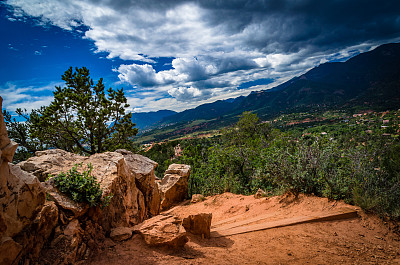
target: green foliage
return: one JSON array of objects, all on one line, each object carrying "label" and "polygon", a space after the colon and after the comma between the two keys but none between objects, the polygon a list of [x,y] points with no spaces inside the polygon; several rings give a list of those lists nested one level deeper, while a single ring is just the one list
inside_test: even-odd
[{"label": "green foliage", "polygon": [[9,137],[19,144],[17,151],[14,156],[14,162],[17,163],[23,161],[32,156],[33,156],[36,151],[43,150],[43,144],[37,139],[30,137],[29,131],[31,122],[29,113],[25,110],[17,109],[16,112],[24,121],[19,123],[15,118],[12,118],[11,114],[7,110],[3,110],[3,114]]},{"label": "green foliage", "polygon": [[[189,195],[200,193],[204,195],[212,195],[227,191],[244,194],[254,194],[259,187],[271,194],[286,192],[304,193],[336,199],[342,199],[349,203],[360,205],[363,209],[396,219],[400,218],[400,141],[399,137],[400,111],[351,115],[344,111],[302,113],[283,115],[268,123],[261,123],[256,115],[249,112],[243,113],[235,126],[222,130],[222,135],[217,137],[179,141],[171,141],[156,145],[145,154],[161,165],[158,176],[162,176],[168,165],[172,163],[184,163],[193,166],[189,181]],[[184,154],[179,157],[174,157],[173,149],[179,142]]]},{"label": "green foliage", "polygon": [[89,75],[89,70],[84,67],[73,70],[71,66],[62,77],[66,84],[65,88],[58,86],[54,92],[54,99],[49,106],[44,106],[28,114],[19,109],[16,113],[25,118],[26,123],[18,123],[8,115],[7,125],[10,137],[19,143],[25,152],[25,159],[38,150],[57,148],[76,153],[85,154],[92,154],[124,148],[130,150],[134,149],[133,140],[138,131],[131,119],[131,113],[126,114],[125,110],[129,105],[122,89],[115,90],[110,88],[106,91],[101,77],[96,85]]},{"label": "green foliage", "polygon": [[[290,130],[284,132],[274,129],[267,123],[260,123],[255,114],[244,113],[236,125],[223,131],[222,137],[218,140],[186,145],[179,162],[192,165],[192,172],[189,187],[190,194],[201,193],[205,195],[217,194],[226,191],[245,194],[252,194],[259,188],[274,193],[281,191],[301,192],[336,199],[343,199],[348,202],[359,205],[365,209],[394,218],[400,217],[400,148],[399,138],[385,135],[387,128],[382,126],[382,114],[351,118],[344,123],[338,122],[311,127],[300,131]],[[392,128],[399,128],[398,113],[389,113],[384,118],[394,122]]]},{"label": "green foliage", "polygon": [[[54,177],[54,183],[57,188],[68,196],[73,200],[79,202],[83,202],[88,203],[90,207],[95,206],[100,206],[104,207],[108,205],[112,197],[112,195],[106,197],[102,199],[102,190],[99,183],[97,182],[96,177],[91,174],[92,170],[92,165],[88,163],[88,170],[84,170],[81,174],[78,170],[78,163],[66,173],[62,172],[58,176]],[[82,164],[79,165],[82,167]]]}]

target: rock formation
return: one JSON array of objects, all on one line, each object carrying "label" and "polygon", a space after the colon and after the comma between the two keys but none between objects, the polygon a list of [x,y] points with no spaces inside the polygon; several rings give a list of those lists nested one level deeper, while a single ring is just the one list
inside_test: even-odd
[{"label": "rock formation", "polygon": [[171,164],[166,171],[163,180],[159,183],[159,187],[161,194],[161,210],[165,210],[172,206],[174,203],[179,202],[183,200],[187,197],[188,189],[188,180],[190,173],[191,169],[189,165],[177,164]]},{"label": "rock formation", "polygon": [[[178,217],[158,215],[161,209],[165,209],[187,197],[190,166],[174,164],[169,167],[163,180],[157,179],[154,173],[157,163],[143,156],[124,150],[118,150],[114,152],[107,152],[86,157],[56,149],[36,152],[35,156],[16,165],[11,164],[17,145],[8,138],[3,116],[0,112],[0,264],[29,263],[29,260],[36,261],[45,264],[69,264],[88,257],[96,245],[96,240],[103,240],[107,234],[115,240],[126,240],[132,236],[132,226],[136,227],[136,232],[141,234],[149,245],[167,245],[173,247],[183,246],[187,241],[186,232]],[[85,203],[76,203],[56,188],[52,177],[69,170],[76,164],[83,164],[78,170],[85,170],[88,164],[92,165],[92,175],[96,177],[103,191],[103,196],[112,195],[109,205],[102,209],[98,207],[90,207]],[[0,110],[2,101],[0,96]]]},{"label": "rock formation", "polygon": [[[10,141],[8,137],[3,115],[1,110],[0,113],[0,214],[0,264],[10,264],[18,260],[20,257],[28,254],[33,255],[39,252],[54,227],[54,217],[57,216],[57,210],[50,203],[45,205],[45,191],[37,178],[31,174],[23,171],[17,166],[10,163],[12,160],[16,149],[18,145],[14,142]],[[37,241],[33,244],[32,240],[33,235],[37,237]],[[2,109],[2,99],[0,96],[0,110]]]},{"label": "rock formation", "polygon": [[114,151],[122,154],[130,170],[134,176],[136,180],[136,184],[137,188],[141,191],[144,196],[145,200],[145,205],[147,206],[145,215],[149,217],[154,216],[158,214],[160,210],[160,205],[161,199],[159,190],[157,185],[155,184],[156,178],[154,171],[158,164],[149,158],[121,149]]},{"label": "rock formation", "polygon": [[[160,195],[155,180],[154,170],[157,165],[157,163],[143,156],[135,154],[125,150],[117,150],[117,152],[107,152],[100,154],[95,154],[89,157],[80,156],[58,149],[37,152],[35,157],[32,157],[18,164],[23,169],[45,180],[43,176],[56,175],[62,172],[66,172],[76,164],[81,164],[86,165],[90,163],[93,167],[92,174],[97,177],[97,180],[103,190],[103,196],[113,195],[110,205],[101,211],[100,222],[104,229],[109,232],[111,228],[123,226],[129,226],[137,224],[142,221],[148,216],[158,215],[160,206]],[[50,196],[58,206],[62,208],[67,215],[73,215],[75,219],[85,214],[88,209],[87,204],[77,203],[60,193],[52,184],[52,180],[46,181],[46,189]]]}]

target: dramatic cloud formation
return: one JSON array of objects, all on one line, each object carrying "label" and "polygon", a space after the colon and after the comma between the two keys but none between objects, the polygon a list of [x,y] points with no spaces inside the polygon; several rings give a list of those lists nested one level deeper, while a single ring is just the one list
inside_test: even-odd
[{"label": "dramatic cloud formation", "polygon": [[[86,27],[85,37],[93,41],[98,52],[106,52],[109,59],[118,57],[129,62],[120,65],[114,69],[121,81],[132,85],[130,101],[131,105],[139,104],[141,110],[148,109],[144,104],[154,103],[154,106],[179,110],[208,101],[246,94],[253,90],[265,89],[284,81],[320,63],[332,60],[341,60],[385,42],[399,41],[400,33],[400,4],[397,0],[379,1],[350,0],[346,1],[294,0],[255,0],[251,1],[239,0],[216,1],[212,0],[195,1],[115,0],[8,0],[7,3],[15,15],[9,19],[17,19],[27,16],[39,18],[43,25],[50,24],[72,31]],[[272,84],[253,86],[239,91],[238,87],[243,83],[267,78],[276,81]],[[172,58],[172,62],[160,68],[159,61],[163,58]],[[160,106],[168,101],[175,103]]]}]

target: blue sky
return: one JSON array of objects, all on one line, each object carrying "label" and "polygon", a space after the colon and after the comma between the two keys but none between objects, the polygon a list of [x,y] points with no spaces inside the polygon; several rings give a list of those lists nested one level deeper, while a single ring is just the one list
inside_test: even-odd
[{"label": "blue sky", "polygon": [[1,58],[0,85],[0,94],[4,99],[4,107],[11,111],[19,107],[30,109],[50,104],[55,85],[62,85],[61,75],[71,66],[90,68],[92,79],[103,77],[107,86],[123,87],[131,106],[129,110],[138,112],[165,109],[179,111],[217,100],[246,95],[252,91],[271,88],[322,63],[330,61],[341,61],[385,43],[400,41],[400,2],[393,0],[382,1],[346,0],[331,1],[309,0],[251,0],[200,1],[168,0],[161,1],[144,0],[7,0],[0,4],[0,54]]}]

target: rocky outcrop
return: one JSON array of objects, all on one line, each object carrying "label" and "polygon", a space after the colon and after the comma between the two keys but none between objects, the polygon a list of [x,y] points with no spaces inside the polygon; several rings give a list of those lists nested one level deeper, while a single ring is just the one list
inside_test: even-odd
[{"label": "rocky outcrop", "polygon": [[179,248],[184,246],[188,240],[185,229],[181,224],[182,220],[177,217],[169,215],[159,215],[147,220],[133,228],[134,232],[140,234],[143,238],[146,243],[150,246],[167,246],[173,248]]},{"label": "rocky outcrop", "polygon": [[154,171],[158,164],[152,160],[148,158],[131,152],[123,149],[119,149],[114,151],[123,155],[129,169],[135,177],[136,183],[137,188],[141,191],[145,199],[146,211],[145,215],[148,217],[154,216],[158,214],[160,210],[160,205],[161,199],[159,190],[156,184],[156,177]]},{"label": "rocky outcrop", "polygon": [[212,217],[212,213],[201,213],[194,215],[190,215],[183,219],[182,224],[185,229],[189,232],[193,234],[200,235],[206,238],[210,238],[210,232]]},{"label": "rocky outcrop", "polygon": [[159,185],[161,196],[161,210],[165,210],[172,206],[175,203],[179,202],[183,200],[187,197],[188,191],[188,181],[191,169],[189,165],[177,164],[171,164],[168,168],[163,179],[162,180]]},{"label": "rocky outcrop", "polygon": [[54,176],[58,174],[62,171],[66,172],[75,164],[83,162],[84,159],[80,156],[60,149],[50,149],[52,150],[38,151],[36,152],[34,157],[31,158],[18,164],[21,168],[21,169],[34,175],[43,183],[48,177],[52,175]]},{"label": "rocky outcrop", "polygon": [[[107,152],[86,157],[73,154],[57,149],[50,150],[37,152],[36,156],[18,164],[27,174],[34,175],[41,179],[46,180],[43,184],[47,193],[48,198],[54,202],[58,209],[58,231],[50,244],[54,247],[46,252],[51,256],[54,249],[62,250],[63,254],[57,262],[64,263],[73,262],[87,256],[95,235],[91,234],[84,236],[88,228],[87,221],[90,220],[101,225],[101,229],[97,228],[93,230],[109,234],[115,240],[125,240],[131,237],[132,231],[129,227],[140,223],[147,218],[155,216],[160,212],[161,206],[167,207],[186,198],[188,178],[190,173],[190,167],[185,165],[171,165],[159,186],[154,171],[157,163],[143,156],[132,153],[126,150],[118,150],[114,152]],[[92,167],[92,175],[96,177],[103,191],[103,196],[113,195],[109,205],[103,209],[95,208],[90,208],[84,203],[77,203],[58,191],[52,178],[48,179],[49,175],[55,176],[70,169],[76,164],[82,164],[83,168],[77,170],[85,170],[89,162]],[[187,239],[185,230],[177,220],[171,217],[153,226],[144,224],[140,232],[150,245],[167,245],[173,247],[183,246]],[[161,232],[165,234],[157,239],[155,235]],[[160,201],[163,194],[164,204]]]},{"label": "rocky outcrop", "polygon": [[[93,167],[92,174],[97,177],[97,180],[103,190],[103,196],[107,196],[112,195],[110,205],[101,211],[99,216],[100,222],[104,229],[109,232],[113,228],[123,226],[131,226],[137,224],[142,221],[148,216],[152,216],[158,214],[160,206],[160,195],[155,180],[154,170],[157,165],[155,162],[143,156],[135,154],[125,150],[117,150],[117,152],[107,152],[86,157],[75,155],[58,149],[37,152],[36,156],[18,164],[23,169],[43,179],[45,175],[57,175],[62,172],[66,172],[76,164],[81,164],[86,165],[90,163]],[[78,218],[87,212],[88,206],[85,204],[75,202],[59,192],[52,184],[52,180],[48,180],[45,186],[50,198],[54,200],[59,207],[63,209],[63,214],[69,218]]]},{"label": "rocky outcrop", "polygon": [[[28,173],[23,171],[17,166],[11,164],[15,151],[18,145],[8,138],[7,132],[2,111],[0,113],[0,264],[10,264],[17,261],[23,255],[33,250],[29,245],[25,244],[29,239],[24,231],[29,228],[36,219],[42,208],[45,202],[45,194],[44,189],[36,177]],[[2,99],[0,96],[0,110],[2,106]]]}]

